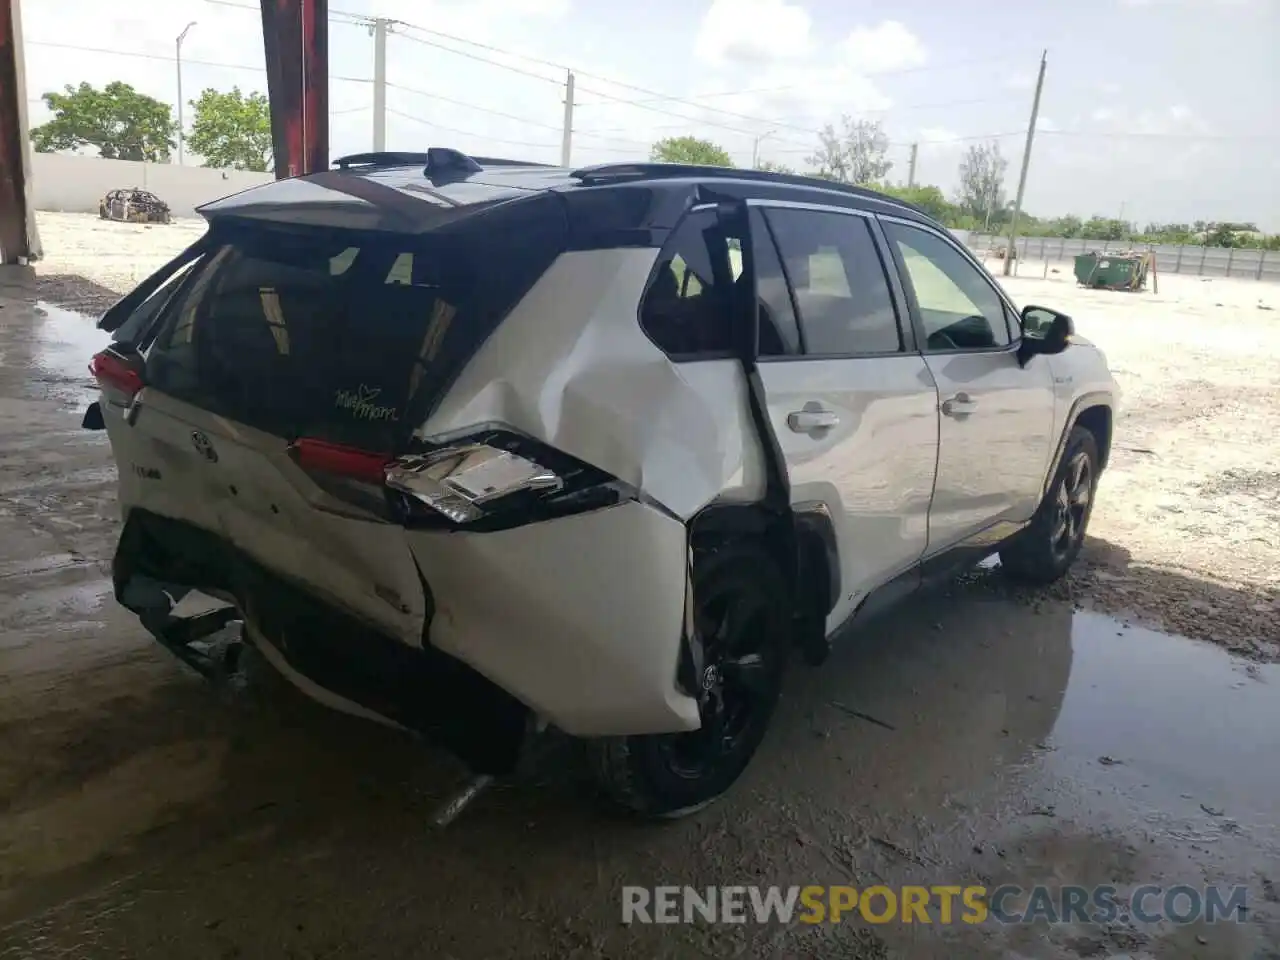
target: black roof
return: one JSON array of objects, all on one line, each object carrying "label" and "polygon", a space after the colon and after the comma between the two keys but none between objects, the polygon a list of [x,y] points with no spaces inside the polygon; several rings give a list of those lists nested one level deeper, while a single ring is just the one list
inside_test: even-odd
[{"label": "black roof", "polygon": [[518,160],[469,156],[449,148],[433,148],[423,153],[388,152],[355,154],[337,159],[333,170],[272,182],[202,206],[199,211],[209,219],[227,217],[299,224],[325,224],[410,232],[434,229],[442,224],[530,194],[553,191],[593,212],[607,208],[618,215],[623,207],[631,211],[628,228],[669,228],[685,208],[689,190],[704,189],[719,195],[787,199],[875,210],[932,222],[926,213],[911,204],[873,190],[810,177],[751,170],[683,164],[637,162],[604,164],[574,169]]}]

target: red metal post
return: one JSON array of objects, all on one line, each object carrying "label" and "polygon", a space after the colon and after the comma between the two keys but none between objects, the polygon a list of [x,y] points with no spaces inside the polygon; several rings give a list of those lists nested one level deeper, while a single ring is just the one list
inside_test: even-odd
[{"label": "red metal post", "polygon": [[328,37],[327,0],[260,0],[265,48],[276,179],[329,169],[328,118]]},{"label": "red metal post", "polygon": [[0,262],[11,264],[26,259],[38,259],[41,254],[39,240],[29,199],[30,168],[20,12],[17,0],[0,0]]}]

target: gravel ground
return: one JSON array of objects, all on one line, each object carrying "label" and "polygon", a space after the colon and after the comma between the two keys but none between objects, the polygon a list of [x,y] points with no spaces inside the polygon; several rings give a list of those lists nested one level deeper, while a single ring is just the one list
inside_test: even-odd
[{"label": "gravel ground", "polygon": [[[1082,290],[1074,284],[1067,265],[1019,264],[1020,276],[1002,280],[1018,303],[1043,303],[1074,315],[1078,330],[1104,349],[1124,393],[1110,468],[1103,477],[1083,562],[1058,593],[1109,612],[1130,613],[1166,630],[1222,644],[1237,653],[1269,662],[1280,656],[1280,476],[1280,286],[1249,281],[1172,276],[1160,278],[1158,294]],[[150,226],[109,223],[85,214],[41,213],[37,220],[48,258],[38,266],[38,296],[73,309],[98,312],[200,235],[204,222],[193,220]],[[978,578],[986,590],[1008,590],[996,578]]]}]

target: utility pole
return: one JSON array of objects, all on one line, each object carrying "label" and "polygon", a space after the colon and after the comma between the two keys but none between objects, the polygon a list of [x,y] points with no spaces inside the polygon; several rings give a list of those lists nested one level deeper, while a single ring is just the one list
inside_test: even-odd
[{"label": "utility pole", "polygon": [[919,143],[911,143],[907,187],[911,188],[915,187],[918,150]]},{"label": "utility pole", "polygon": [[183,162],[184,134],[184,111],[182,87],[182,74],[181,53],[182,43],[190,29],[197,23],[192,20],[176,38],[176,49],[177,99],[177,165],[181,166]]},{"label": "utility pole", "polygon": [[1046,67],[1047,49],[1042,54],[1026,139],[1018,187],[1011,219],[1008,247],[1004,260],[1003,275],[1010,275],[1016,251],[1017,226],[1024,194]]},{"label": "utility pole", "polygon": [[568,168],[571,164],[571,153],[573,124],[575,77],[571,70],[566,72],[563,126],[561,152],[561,166]]},{"label": "utility pole", "polygon": [[375,18],[371,25],[374,41],[373,123],[373,150],[378,153],[386,150],[386,53],[387,37],[392,22],[383,18]]},{"label": "utility pole", "polygon": [[776,132],[776,130],[770,130],[755,137],[753,141],[752,160],[752,168],[757,169],[759,165],[759,147],[761,142]]}]

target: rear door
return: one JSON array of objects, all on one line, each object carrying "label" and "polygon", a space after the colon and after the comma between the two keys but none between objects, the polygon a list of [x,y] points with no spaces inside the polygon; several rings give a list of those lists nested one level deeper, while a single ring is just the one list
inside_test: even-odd
[{"label": "rear door", "polygon": [[828,620],[829,629],[841,623],[870,591],[916,564],[927,546],[928,516],[938,446],[937,396],[928,367],[915,349],[897,278],[887,268],[876,221],[860,212],[795,204],[763,202],[752,207],[752,237],[758,295],[761,302],[759,365],[772,425],[786,460],[794,503],[823,502],[833,518],[840,556],[842,591]]}]

